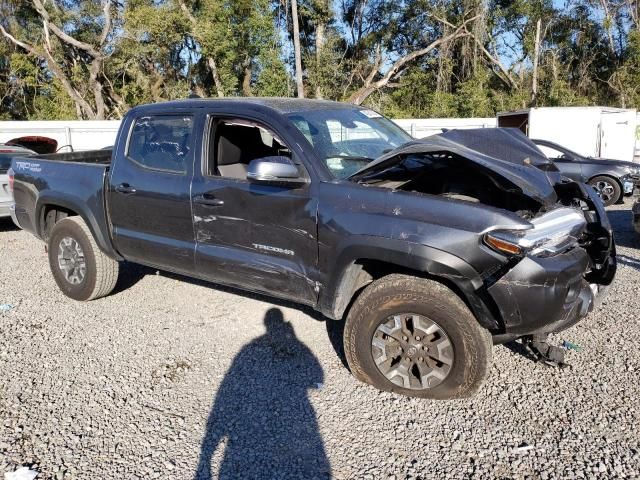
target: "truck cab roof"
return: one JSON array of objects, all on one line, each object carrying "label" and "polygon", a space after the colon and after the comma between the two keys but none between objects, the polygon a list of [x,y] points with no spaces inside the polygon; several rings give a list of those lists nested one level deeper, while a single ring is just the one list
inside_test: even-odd
[{"label": "truck cab roof", "polygon": [[172,109],[220,108],[230,106],[251,109],[262,109],[275,111],[281,114],[287,114],[306,111],[327,110],[364,110],[368,108],[352,104],[327,100],[274,97],[229,97],[225,98],[193,98],[177,100],[136,107],[130,111],[136,113],[147,112],[152,113],[165,112]]}]

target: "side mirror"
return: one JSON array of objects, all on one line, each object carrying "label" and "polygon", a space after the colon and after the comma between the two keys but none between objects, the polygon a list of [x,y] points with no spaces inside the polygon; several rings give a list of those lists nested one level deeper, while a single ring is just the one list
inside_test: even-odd
[{"label": "side mirror", "polygon": [[253,183],[280,185],[298,185],[306,183],[306,179],[300,177],[298,169],[288,157],[280,156],[269,156],[252,160],[248,165],[247,180]]}]

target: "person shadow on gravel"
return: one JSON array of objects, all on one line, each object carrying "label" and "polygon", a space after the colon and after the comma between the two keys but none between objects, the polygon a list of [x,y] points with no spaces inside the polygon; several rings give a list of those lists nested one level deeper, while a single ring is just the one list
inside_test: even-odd
[{"label": "person shadow on gravel", "polygon": [[265,316],[266,333],[244,346],[234,359],[217,393],[208,421],[195,476],[195,480],[208,480],[212,478],[212,468],[218,471],[217,478],[224,479],[251,478],[330,478],[331,471],[317,423],[315,412],[308,398],[308,390],[318,388],[323,381],[323,370],[313,354],[296,336],[291,325],[285,322],[281,310],[272,307]]}]

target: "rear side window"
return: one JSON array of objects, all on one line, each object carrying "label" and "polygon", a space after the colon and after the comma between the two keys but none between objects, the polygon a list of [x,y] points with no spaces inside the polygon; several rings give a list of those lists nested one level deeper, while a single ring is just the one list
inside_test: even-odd
[{"label": "rear side window", "polygon": [[192,157],[193,147],[193,118],[189,116],[150,116],[137,119],[134,124],[129,141],[127,156],[131,161],[145,168],[172,173],[186,173],[188,165]]}]

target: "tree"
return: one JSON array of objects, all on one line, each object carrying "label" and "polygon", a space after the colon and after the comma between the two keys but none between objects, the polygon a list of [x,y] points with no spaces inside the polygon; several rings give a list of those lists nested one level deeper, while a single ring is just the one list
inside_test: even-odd
[{"label": "tree", "polygon": [[[468,35],[467,25],[477,17],[463,18],[459,25],[454,26],[446,20],[433,16],[436,23],[426,45],[418,46],[408,49],[403,48],[399,51],[387,50],[387,54],[396,57],[391,66],[382,71],[382,68],[387,62],[382,51],[383,42],[379,42],[375,46],[374,60],[369,72],[363,80],[361,86],[350,95],[349,99],[352,103],[361,104],[375,91],[387,86],[403,72],[407,66],[416,60],[436,50],[439,46]],[[446,34],[440,32],[443,26],[454,27]]]},{"label": "tree", "polygon": [[[11,22],[8,30],[0,23],[0,33],[16,47],[35,57],[45,61],[49,70],[75,104],[80,117],[92,119],[104,119],[107,111],[105,100],[106,94],[101,71],[107,54],[105,49],[112,27],[112,0],[103,0],[97,13],[98,5],[93,2],[84,2],[72,3],[70,8],[65,9],[52,2],[45,6],[42,0],[34,0],[28,8],[35,9],[42,32],[40,39],[29,33],[29,29],[33,24],[20,25],[17,21]],[[77,76],[84,77],[82,82],[74,81]],[[87,93],[91,96],[91,101],[87,100]]]},{"label": "tree", "polygon": [[297,4],[297,0],[291,0],[291,7],[293,30],[294,56],[295,56],[295,74],[297,90],[297,95],[300,99],[305,97],[303,80],[302,67],[301,54],[300,41],[299,22]]}]

